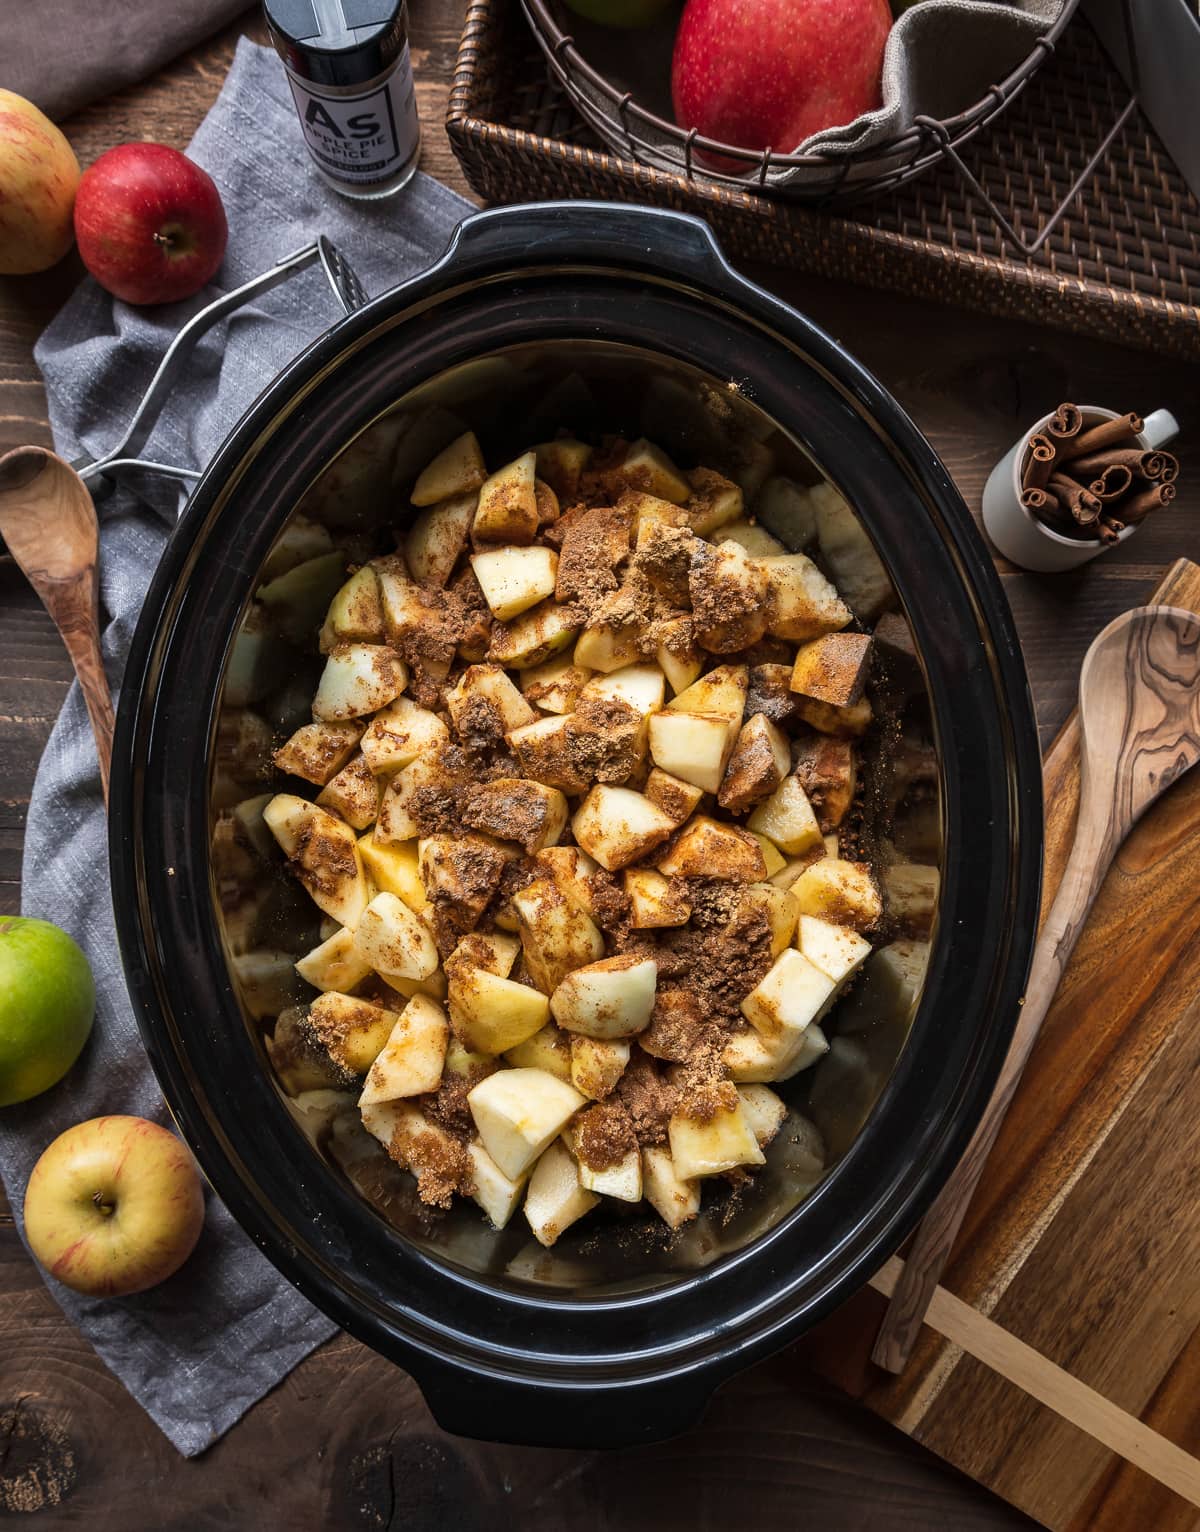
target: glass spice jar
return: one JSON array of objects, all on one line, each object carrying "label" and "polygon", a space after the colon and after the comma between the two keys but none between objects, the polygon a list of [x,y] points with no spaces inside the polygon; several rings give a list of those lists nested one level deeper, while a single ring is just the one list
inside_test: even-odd
[{"label": "glass spice jar", "polygon": [[285,66],[306,146],[318,172],[335,190],[353,199],[378,199],[399,192],[417,171],[420,135],[410,58],[406,0],[264,0],[264,10],[272,41]]}]

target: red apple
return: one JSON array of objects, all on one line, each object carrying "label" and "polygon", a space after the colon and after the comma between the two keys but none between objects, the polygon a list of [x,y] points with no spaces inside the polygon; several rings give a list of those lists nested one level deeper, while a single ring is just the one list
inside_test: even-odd
[{"label": "red apple", "polygon": [[227,239],[227,221],[218,191],[210,175],[179,151],[156,143],[129,143],[105,152],[82,174],[75,200],[74,220],[77,245],[87,269],[113,295],[132,304],[157,304],[178,301],[194,294],[211,279],[221,264]]},{"label": "red apple", "polygon": [[[682,127],[729,144],[760,151],[767,148],[788,154],[816,132],[848,123],[881,105],[882,54],[893,21],[888,0],[688,0],[676,35],[672,71],[672,90],[676,119]],[[720,169],[743,170],[751,168],[722,156]]]},{"label": "red apple", "polygon": [[131,1116],[105,1116],[81,1123],[61,1134],[43,1153],[30,1176],[24,1200],[25,1233],[33,1254],[52,1276],[76,1291],[95,1296],[122,1296],[143,1291],[170,1277],[191,1254],[203,1225],[204,1203],[201,1181],[190,1152],[171,1132],[145,1119]]}]

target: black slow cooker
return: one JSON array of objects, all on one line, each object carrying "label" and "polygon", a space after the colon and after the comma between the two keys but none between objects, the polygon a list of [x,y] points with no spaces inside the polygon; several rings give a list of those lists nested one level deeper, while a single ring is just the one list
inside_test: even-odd
[{"label": "black slow cooker", "polygon": [[[1022,662],[1009,611],[981,540],[943,465],[892,397],[827,334],[728,267],[706,226],[688,216],[612,205],[568,203],[507,208],[466,219],[437,266],[350,315],[291,363],[235,427],[194,491],[149,590],[122,689],[111,795],[111,865],[118,925],[132,1002],[170,1109],[218,1194],[282,1274],[342,1326],[414,1375],[443,1427],[463,1434],[528,1443],[611,1445],[661,1438],[695,1422],[719,1381],[793,1339],[854,1292],[896,1249],[942,1185],[978,1120],[1009,1042],[1035,933],[1041,858],[1040,754]],[[283,1094],[266,1058],[263,1022],[311,933],[267,862],[269,940],[247,957],[236,948],[221,831],[240,796],[272,790],[261,740],[290,723],[310,696],[315,655],[302,615],[327,595],[315,577],[287,604],[263,598],[282,544],[315,526],[353,548],[404,520],[411,477],[464,421],[477,431],[490,458],[565,426],[653,437],[684,464],[704,461],[760,485],[765,474],[833,484],[857,511],[859,535],[912,638],[914,682],[936,758],[940,896],[918,998],[873,995],[838,1030],[828,1061],[787,1087],[806,1113],[825,1105],[830,1166],[814,1186],[783,1156],[734,1207],[670,1244],[641,1241],[626,1223],[603,1225],[544,1253],[514,1226],[496,1235],[471,1205],[433,1227],[423,1222],[376,1146],[332,1142]]]}]

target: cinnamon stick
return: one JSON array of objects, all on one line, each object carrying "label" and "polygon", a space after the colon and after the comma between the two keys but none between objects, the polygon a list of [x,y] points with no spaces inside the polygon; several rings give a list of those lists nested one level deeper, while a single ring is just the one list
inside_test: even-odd
[{"label": "cinnamon stick", "polygon": [[1057,448],[1045,433],[1037,433],[1029,438],[1026,461],[1022,481],[1023,489],[1043,489],[1053,469],[1057,455]]},{"label": "cinnamon stick", "polygon": [[1067,506],[1076,522],[1083,526],[1090,526],[1098,520],[1102,509],[1102,502],[1083,485],[1064,473],[1056,472],[1050,478],[1048,487]]},{"label": "cinnamon stick", "polygon": [[1175,484],[1159,482],[1127,497],[1119,506],[1120,516],[1128,526],[1140,523],[1152,510],[1172,502],[1176,495]]},{"label": "cinnamon stick", "polygon": [[1158,454],[1162,461],[1162,468],[1157,476],[1160,482],[1167,483],[1173,483],[1178,478],[1179,470],[1179,462],[1175,456],[1165,451]]},{"label": "cinnamon stick", "polygon": [[1076,405],[1069,403],[1062,403],[1044,428],[1045,432],[1057,446],[1061,454],[1064,446],[1078,437],[1083,427],[1083,414]]},{"label": "cinnamon stick", "polygon": [[1109,463],[1088,486],[1090,492],[1103,502],[1109,502],[1119,498],[1131,489],[1133,482],[1133,470],[1124,464]]},{"label": "cinnamon stick", "polygon": [[1072,475],[1082,479],[1101,472],[1104,468],[1113,465],[1128,467],[1133,473],[1155,479],[1161,476],[1168,454],[1135,447],[1104,450],[1072,458],[1069,465]]},{"label": "cinnamon stick", "polygon": [[1144,423],[1140,416],[1131,412],[1114,420],[1102,422],[1074,436],[1060,451],[1060,457],[1066,462],[1106,448],[1136,445],[1136,438],[1144,428]]}]

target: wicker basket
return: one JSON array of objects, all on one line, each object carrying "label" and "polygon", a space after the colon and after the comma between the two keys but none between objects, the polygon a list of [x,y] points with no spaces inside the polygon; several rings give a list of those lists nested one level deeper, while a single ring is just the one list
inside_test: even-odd
[{"label": "wicker basket", "polygon": [[[539,50],[512,0],[472,0],[468,8],[446,120],[449,136],[471,186],[488,202],[506,202],[575,196],[662,205],[696,213],[710,223],[732,257],[778,264],[1077,331],[1184,357],[1200,358],[1200,209],[1147,123],[1135,112],[1115,139],[1101,165],[1035,256],[1016,259],[1000,230],[948,160],[890,195],[838,217],[697,177],[691,180],[622,159],[602,147],[549,77]],[[1128,92],[1085,21],[1075,19],[1054,55],[1007,110],[968,144],[962,159],[1001,204],[1015,231],[1028,238],[1055,210],[1127,101]]]}]

